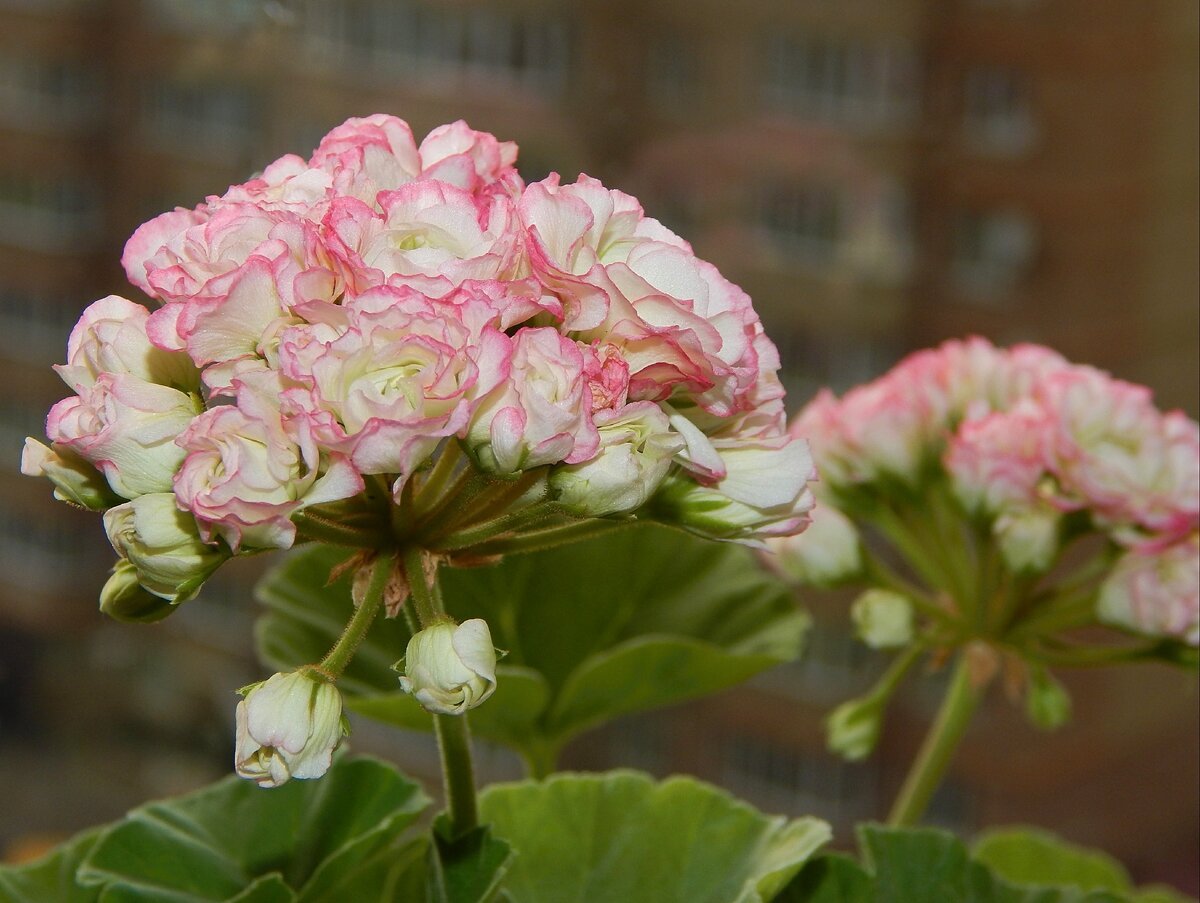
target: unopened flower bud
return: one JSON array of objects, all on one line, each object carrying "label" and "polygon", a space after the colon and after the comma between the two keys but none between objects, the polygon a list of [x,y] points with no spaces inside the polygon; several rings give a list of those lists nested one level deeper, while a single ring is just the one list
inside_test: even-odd
[{"label": "unopened flower bud", "polygon": [[783,437],[720,449],[720,456],[726,471],[724,478],[710,487],[686,478],[669,478],[654,500],[655,516],[668,523],[673,523],[706,537],[737,541],[760,546],[766,537],[796,534],[806,528],[814,501],[808,482],[816,477],[807,443],[801,440]]},{"label": "unopened flower bud", "polygon": [[600,448],[595,456],[581,463],[556,467],[549,478],[555,501],[578,516],[602,516],[633,511],[645,503],[667,475],[673,456],[683,448],[683,442],[671,429],[666,415],[654,402],[634,402],[617,411],[602,412],[594,418],[600,434]]},{"label": "unopened flower bud", "polygon": [[1053,509],[1035,509],[1021,512],[1003,514],[996,520],[995,529],[1001,553],[1007,565],[1016,572],[1043,573],[1049,569],[1059,549],[1059,530],[1061,515]]},{"label": "unopened flower bud", "polygon": [[496,686],[496,653],[487,623],[481,619],[470,619],[457,626],[451,620],[437,623],[419,632],[410,639],[403,662],[404,674],[400,679],[401,688],[415,697],[427,711],[440,714],[460,714],[479,705],[491,695]]},{"label": "unopened flower bud", "polygon": [[785,537],[776,537],[767,541],[768,551],[775,553],[767,560],[787,577],[798,582],[823,587],[830,587],[854,578],[861,572],[863,564],[858,532],[851,521],[838,509],[819,501],[812,515],[812,522],[803,533]]},{"label": "unopened flower bud", "polygon": [[130,562],[123,559],[117,562],[110,577],[102,589],[100,595],[100,610],[116,620],[124,622],[146,623],[161,620],[174,611],[175,607],[169,601],[147,591],[140,583],[136,569]]},{"label": "unopened flower bud", "polygon": [[342,714],[342,700],[336,686],[322,675],[306,668],[290,673],[277,673],[266,681],[248,686],[239,691],[245,698],[236,707],[236,727],[235,769],[240,776],[254,781],[261,787],[276,787],[293,778],[306,779],[321,777],[330,767],[333,753],[348,730]]},{"label": "unopened flower bud", "polygon": [[114,550],[135,567],[142,586],[150,592],[173,603],[183,602],[193,597],[203,583],[231,554],[222,543],[206,543],[201,540],[195,519],[188,513],[179,509],[173,493],[152,493],[110,509],[104,515],[104,526]]},{"label": "unopened flower bud", "polygon": [[828,749],[850,761],[858,761],[866,758],[874,749],[881,733],[885,698],[875,693],[848,701],[835,708],[825,721]]},{"label": "unopened flower bud", "polygon": [[1029,679],[1025,701],[1025,710],[1030,721],[1036,726],[1044,730],[1054,730],[1063,725],[1069,719],[1071,711],[1071,699],[1065,687],[1059,682],[1043,667],[1030,668]]},{"label": "unopened flower bud", "polygon": [[851,606],[851,615],[859,639],[871,648],[884,649],[907,645],[913,638],[913,613],[910,601],[898,593],[886,589],[873,588],[862,593]]},{"label": "unopened flower bud", "polygon": [[30,476],[47,477],[55,487],[54,496],[59,499],[95,511],[101,511],[120,503],[122,499],[114,493],[99,470],[66,446],[51,448],[32,438],[27,437],[22,455],[21,472]]}]

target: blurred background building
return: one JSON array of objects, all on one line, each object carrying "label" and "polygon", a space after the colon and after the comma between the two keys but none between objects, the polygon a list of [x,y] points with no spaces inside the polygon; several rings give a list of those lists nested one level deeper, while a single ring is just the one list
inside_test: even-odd
[{"label": "blurred background building", "polygon": [[[736,5],[707,0],[0,0],[0,362],[6,386],[0,410],[0,650],[0,847],[111,818],[145,797],[188,789],[225,770],[234,690],[253,676],[246,566],[177,618],[143,630],[102,623],[94,601],[112,556],[94,519],[51,503],[46,485],[18,475],[19,448],[65,391],[48,366],[63,359],[66,335],[85,304],[109,292],[131,295],[118,264],[123,241],[141,221],[177,204],[192,206],[287,152],[307,153],[327,129],[349,117],[383,110],[408,119],[417,135],[456,117],[519,143],[526,180],[585,172],[630,192],[750,294],[781,351],[794,409],[822,384],[842,389],[880,374],[906,351],[973,332],[1003,343],[1031,339],[1153,387],[1161,405],[1197,413],[1199,316],[1197,104],[1199,14],[1193,0],[749,0]],[[1195,681],[1149,669],[1071,677],[1079,696],[1076,723],[1053,737],[1037,736],[1002,699],[983,718],[934,810],[956,829],[1018,820],[1042,823],[1127,859],[1141,875],[1196,888],[1197,761]],[[622,724],[571,754],[580,768],[630,764],[659,773],[684,769],[718,782],[771,811],[810,812],[834,820],[844,843],[852,820],[882,815],[934,707],[936,688],[909,696],[895,716],[882,754],[863,766],[842,765],[822,750],[820,715],[869,683],[875,662],[849,639],[837,603],[825,605],[808,658],[723,698]],[[437,769],[426,737],[398,746],[361,725],[360,734],[416,771]],[[488,760],[496,774],[516,774],[501,755]]]}]

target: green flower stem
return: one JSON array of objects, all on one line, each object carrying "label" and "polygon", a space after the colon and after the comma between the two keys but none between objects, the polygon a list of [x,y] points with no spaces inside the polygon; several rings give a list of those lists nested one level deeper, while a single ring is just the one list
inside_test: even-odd
[{"label": "green flower stem", "polygon": [[1039,635],[1047,635],[1061,631],[1084,626],[1096,621],[1095,610],[1099,587],[1093,586],[1054,599],[1018,621],[1007,637],[1013,640]]},{"label": "green flower stem", "polygon": [[423,540],[441,535],[453,528],[472,507],[481,496],[496,488],[496,482],[469,465],[458,476],[454,482],[431,506],[418,517],[412,533]]},{"label": "green flower stem", "polygon": [[[466,716],[434,714],[433,718],[442,765],[444,789],[452,839],[462,836],[477,827],[479,822],[469,728]],[[437,587],[436,571],[431,575],[426,572],[426,553],[416,546],[404,549],[404,567],[410,590],[410,600],[421,628],[426,628],[439,621],[447,618]]]},{"label": "green flower stem", "polygon": [[928,552],[916,538],[903,519],[893,510],[885,505],[872,510],[870,517],[871,521],[888,541],[899,551],[921,579],[928,585],[936,589],[951,589],[951,583],[944,572],[936,563],[936,557]]},{"label": "green flower stem", "polygon": [[868,579],[883,587],[898,593],[910,601],[915,609],[920,613],[943,625],[954,625],[956,621],[952,614],[944,609],[925,589],[902,577],[875,556],[864,550],[863,555],[865,575]]},{"label": "green flower stem", "polygon": [[524,527],[561,515],[562,509],[554,502],[543,502],[531,505],[516,511],[508,512],[489,520],[446,535],[432,542],[431,547],[441,552],[473,547],[489,540],[520,530]]},{"label": "green flower stem", "polygon": [[943,778],[950,762],[983,695],[983,690],[972,686],[969,664],[965,653],[961,653],[943,703],[894,804],[887,823],[895,828],[915,825],[923,815],[933,795]]},{"label": "green flower stem", "polygon": [[500,489],[477,505],[471,513],[473,520],[488,520],[511,508],[520,508],[526,505],[543,500],[548,493],[547,468],[539,468],[534,470],[522,473],[516,478],[506,484],[500,484]]},{"label": "green flower stem", "polygon": [[565,523],[536,530],[525,531],[514,537],[501,537],[481,544],[471,549],[482,556],[539,551],[620,529],[638,523],[633,519],[616,520],[600,518],[572,519]]},{"label": "green flower stem", "polygon": [[431,581],[426,571],[426,558],[424,550],[417,546],[408,546],[403,551],[403,566],[409,587],[411,607],[415,611],[419,628],[426,628],[445,617],[434,591]]},{"label": "green flower stem", "polygon": [[1154,654],[1160,644],[1156,642],[1127,646],[1064,646],[1060,645],[1022,650],[1023,653],[1049,666],[1062,667],[1105,667],[1117,664],[1151,661],[1155,660]]},{"label": "green flower stem", "polygon": [[385,589],[393,567],[394,555],[382,554],[376,557],[366,595],[358,606],[337,642],[317,667],[335,680],[341,676],[376,618],[382,605]]},{"label": "green flower stem", "polygon": [[467,834],[478,826],[479,820],[468,720],[465,715],[433,715],[435,730],[441,755],[446,803],[453,839]]},{"label": "green flower stem", "polygon": [[945,487],[938,487],[932,494],[933,539],[945,563],[953,594],[961,606],[970,608],[976,626],[982,628],[984,617],[982,602],[986,597],[979,584],[983,569],[979,565],[973,536],[963,529],[963,519],[954,508],[954,501],[948,497]]},{"label": "green flower stem", "polygon": [[337,546],[372,549],[378,548],[387,541],[380,531],[372,529],[358,529],[325,517],[307,509],[296,514],[293,519],[301,539],[309,539]]},{"label": "green flower stem", "polygon": [[415,505],[418,512],[423,513],[435,507],[445,494],[456,469],[463,457],[457,440],[452,437],[445,441],[439,456],[421,482]]},{"label": "green flower stem", "polygon": [[911,644],[892,661],[869,695],[886,700],[892,696],[908,673],[925,651],[925,644],[918,642]]},{"label": "green flower stem", "polygon": [[555,743],[539,743],[535,746],[531,745],[523,747],[520,752],[528,776],[535,780],[543,780],[556,770],[560,746]]}]

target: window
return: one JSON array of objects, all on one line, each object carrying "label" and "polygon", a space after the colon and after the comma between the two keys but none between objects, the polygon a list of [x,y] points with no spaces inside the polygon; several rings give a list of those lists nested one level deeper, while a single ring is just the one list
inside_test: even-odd
[{"label": "window", "polygon": [[0,351],[6,358],[21,360],[40,366],[46,366],[62,359],[65,352],[66,340],[82,308],[69,299],[42,292],[21,292],[9,286],[0,286]]},{"label": "window", "polygon": [[385,75],[400,72],[443,85],[449,77],[496,80],[547,93],[557,92],[564,87],[569,56],[568,35],[563,20],[541,13],[524,14],[478,6],[455,8],[403,0],[364,0],[335,4],[307,0],[301,19],[307,42],[326,63],[360,70],[364,66]]},{"label": "window", "polygon": [[208,0],[198,3],[193,0],[146,0],[150,20],[157,26],[187,35],[197,32],[232,32],[255,26],[260,15],[267,14],[278,4],[265,3],[260,0]]},{"label": "window", "polygon": [[1015,290],[1028,274],[1033,262],[1037,245],[1036,228],[1027,217],[1017,211],[967,211],[959,214],[954,221],[951,273],[953,280],[971,297],[987,301]]},{"label": "window", "polygon": [[647,90],[650,100],[658,109],[670,113],[685,113],[688,106],[700,100],[699,63],[692,44],[677,35],[670,35],[662,38],[651,47],[647,63]]},{"label": "window", "polygon": [[844,250],[845,262],[849,271],[861,282],[879,285],[899,285],[905,283],[912,274],[914,256],[911,201],[908,192],[894,179],[878,178],[856,198]]},{"label": "window", "polygon": [[53,180],[25,175],[0,174],[0,243],[41,251],[75,254],[93,247],[99,235],[102,217],[99,195],[93,185],[76,179]]},{"label": "window", "polygon": [[160,148],[190,156],[225,158],[231,152],[244,152],[253,146],[257,134],[258,98],[245,86],[182,82],[165,78],[145,83],[142,92],[140,114],[141,128],[147,139]]},{"label": "window", "polygon": [[783,743],[742,732],[727,734],[722,742],[723,764],[719,782],[737,796],[773,811],[810,814],[816,811],[835,818],[856,818],[877,810],[880,801],[876,768],[872,765],[861,766],[850,765],[819,747],[814,749]]},{"label": "window", "polygon": [[0,120],[23,129],[46,129],[75,128],[97,122],[102,111],[103,78],[96,70],[76,61],[0,55]]},{"label": "window", "polygon": [[1029,79],[1016,69],[1001,66],[974,67],[965,73],[963,87],[963,125],[967,140],[979,150],[986,153],[1007,154],[1022,154],[1031,147],[1036,136],[1036,130],[1031,101],[1031,89]]},{"label": "window", "polygon": [[918,105],[917,62],[912,48],[899,42],[874,39],[839,38],[831,36],[773,36],[766,40],[763,97],[767,108],[804,118],[819,119],[866,127],[887,126],[910,119]]},{"label": "window", "polygon": [[32,511],[23,511],[8,507],[0,513],[0,565],[11,587],[33,588],[40,592],[51,592],[58,588],[77,588],[81,583],[81,575],[101,568],[105,553],[94,541],[81,541],[79,531],[70,519]]},{"label": "window", "polygon": [[840,194],[833,186],[819,185],[788,187],[775,186],[764,190],[760,196],[756,216],[759,226],[780,250],[809,262],[831,264],[836,260],[845,232],[846,209]]}]

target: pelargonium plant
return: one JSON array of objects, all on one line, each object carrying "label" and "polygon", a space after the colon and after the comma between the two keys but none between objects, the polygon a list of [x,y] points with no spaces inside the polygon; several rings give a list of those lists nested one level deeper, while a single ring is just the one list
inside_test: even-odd
[{"label": "pelargonium plant", "polygon": [[101,594],[101,609],[120,620],[155,621],[192,598],[224,560],[313,541],[360,550],[340,567],[355,572],[356,612],[324,659],[246,688],[237,712],[237,772],[267,787],[324,773],[344,732],[337,681],[381,608],[414,623],[400,684],[437,715],[457,831],[475,824],[470,774],[453,766],[467,757],[463,711],[483,702],[495,687],[495,652],[486,622],[451,623],[436,588],[439,565],[471,564],[596,533],[638,518],[658,520],[709,537],[746,543],[797,532],[807,524],[813,470],[806,443],[786,431],[778,356],[747,296],[629,196],[586,176],[565,185],[557,175],[526,186],[514,166],[518,148],[458,122],[435,129],[418,145],[403,120],[379,115],[349,120],[329,133],[308,160],[285,155],[252,180],[143,224],[128,241],[122,260],[128,278],[157,308],[113,295],[90,304],[69,336],[66,364],[55,368],[73,394],[53,406],[45,425],[50,446],[28,439],[21,469],[51,479],[59,499],[101,512],[118,561]]},{"label": "pelargonium plant", "polygon": [[1181,412],[1160,413],[1146,388],[1118,380],[1095,368],[1070,363],[1050,349],[1029,344],[1003,350],[978,337],[913,354],[881,378],[836,397],[824,390],[798,414],[791,430],[811,440],[821,475],[813,527],[802,536],[773,540],[774,563],[805,584],[863,588],[851,610],[858,634],[869,646],[901,650],[873,691],[836,709],[828,721],[831,748],[853,759],[868,755],[879,735],[883,708],[922,656],[939,662],[957,650],[960,658],[942,711],[893,810],[893,822],[904,824],[919,818],[988,683],[999,672],[1023,695],[1030,719],[1044,727],[1056,726],[1067,716],[1070,700],[1049,669],[1155,659],[1194,663],[1200,628],[1200,428]]},{"label": "pelargonium plant", "polygon": [[[404,121],[377,114],[335,127],[308,160],[286,155],[250,181],[141,225],[124,247],[125,272],[152,305],[110,295],[84,310],[57,370],[72,392],[47,417],[48,444],[28,439],[21,469],[49,479],[59,500],[100,513],[117,559],[99,606],[117,620],[155,622],[181,608],[228,559],[298,547],[259,582],[258,652],[278,672],[238,691],[234,761],[237,776],[78,836],[37,864],[0,870],[0,897],[25,901],[175,899],[268,903],[329,900],[757,903],[773,899],[928,899],[925,888],[966,886],[996,899],[1050,899],[1027,872],[1005,873],[1013,844],[1049,863],[1045,886],[1084,865],[1090,882],[1095,860],[1040,837],[1003,835],[968,852],[949,835],[862,829],[863,867],[842,856],[812,858],[832,832],[821,819],[770,817],[693,778],[554,773],[562,745],[608,719],[717,691],[798,654],[808,621],[786,585],[757,566],[745,548],[789,541],[809,525],[815,473],[805,433],[823,455],[825,510],[803,545],[783,547],[783,561],[819,583],[863,575],[873,586],[854,607],[862,636],[877,645],[907,644],[891,683],[925,650],[967,644],[1034,663],[1029,684],[1045,683],[1045,664],[1161,652],[1156,645],[1097,650],[1063,644],[1056,632],[1096,618],[1194,643],[1196,521],[1195,424],[1155,413],[1144,393],[1034,349],[1003,354],[981,342],[943,348],[838,404],[826,395],[788,429],[776,353],[746,295],[628,196],[585,176],[524,184],[515,168],[516,146],[454,122],[417,143]],[[422,826],[423,790],[390,766],[338,750],[350,727],[345,712],[437,733],[447,811]],[[531,779],[476,791],[467,713],[478,736],[516,750]],[[949,736],[978,696],[979,667],[955,681]],[[1062,548],[1091,533],[1103,547],[1069,559],[1073,573],[1048,579]],[[859,541],[854,522],[874,524],[900,557],[883,557]],[[1122,894],[1133,889],[1115,864],[1105,879]],[[874,724],[851,712],[841,737]]]}]

